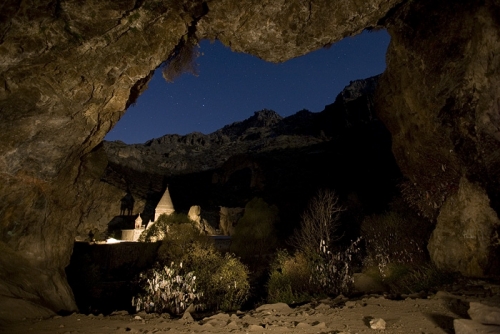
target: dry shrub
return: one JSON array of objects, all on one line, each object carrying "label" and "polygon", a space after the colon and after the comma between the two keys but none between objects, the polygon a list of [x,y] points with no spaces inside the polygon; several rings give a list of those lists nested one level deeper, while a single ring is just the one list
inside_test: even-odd
[{"label": "dry shrub", "polygon": [[269,280],[267,284],[268,302],[272,303],[282,302],[290,304],[311,300],[311,286],[310,281],[312,273],[309,263],[305,255],[297,252],[294,256],[290,256],[286,250],[278,250],[275,259],[271,264]]},{"label": "dry shrub", "polygon": [[[293,257],[288,256],[282,253],[278,253],[276,263],[271,270],[268,286],[269,300],[289,302],[299,300],[307,296],[349,294],[353,286],[353,268],[352,264],[355,257],[359,252],[360,239],[351,243],[346,249],[335,244],[340,238],[337,232],[340,225],[340,213],[345,210],[339,203],[339,199],[332,190],[320,190],[310,202],[302,217],[299,229],[295,231],[290,241],[297,251]],[[305,285],[305,275],[309,276]]]},{"label": "dry shrub", "polygon": [[254,198],[246,204],[244,214],[235,227],[234,234],[232,238],[231,250],[241,257],[246,258],[257,256],[262,256],[274,252],[276,241],[274,225],[279,216],[279,209],[274,205],[270,205],[260,198]]},{"label": "dry shrub", "polygon": [[380,273],[382,277],[386,276],[386,271],[389,264],[402,264],[412,266],[424,263],[428,260],[428,256],[426,252],[426,244],[429,237],[430,227],[428,223],[424,220],[415,215],[405,214],[395,211],[389,211],[379,215],[374,215],[366,217],[362,224],[361,229],[362,236],[365,241],[367,256],[364,262],[365,267],[375,266],[379,268]]},{"label": "dry shrub", "polygon": [[353,263],[360,251],[359,243],[360,245],[361,237],[354,241],[352,241],[350,245],[344,249],[331,250],[324,241],[319,248],[319,252],[312,262],[313,264],[311,282],[321,291],[329,295],[337,295],[341,294],[348,295],[352,291],[354,284],[354,272]]},{"label": "dry shrub", "polygon": [[[361,231],[366,247],[366,257],[363,264],[365,272],[377,278],[394,292],[409,292],[413,290],[411,281],[411,277],[421,276],[422,281],[434,281],[434,279],[425,279],[423,274],[433,275],[429,265],[429,259],[426,247],[432,228],[431,223],[424,218],[420,217],[408,208],[402,200],[396,199],[390,206],[390,210],[385,213],[366,217],[361,226]],[[436,276],[440,276],[436,270]]]},{"label": "dry shrub", "polygon": [[213,247],[208,247],[199,243],[194,243],[184,257],[185,266],[196,273],[198,288],[203,294],[200,300],[202,309],[230,311],[239,309],[248,297],[250,287],[248,279],[248,270],[235,256],[229,253],[222,255]]},{"label": "dry shrub", "polygon": [[440,270],[430,263],[429,263],[414,267],[400,269],[397,275],[391,275],[386,281],[392,293],[417,293],[422,291],[426,291],[444,284],[452,283],[456,278],[455,274]]},{"label": "dry shrub", "polygon": [[167,312],[178,315],[183,313],[191,304],[195,304],[203,294],[198,291],[196,285],[196,277],[192,271],[187,271],[182,268],[182,264],[176,265],[172,262],[169,266],[165,266],[148,270],[140,275],[140,280],[139,284],[143,291],[132,299],[132,305],[138,311],[144,310],[148,312],[155,312],[160,313]]},{"label": "dry shrub", "polygon": [[336,233],[340,225],[340,214],[345,210],[339,203],[338,197],[332,190],[319,190],[316,196],[310,201],[306,210],[301,218],[300,228],[296,230],[290,240],[290,244],[295,248],[305,253],[315,253],[322,242],[326,242],[329,247],[340,238]]},{"label": "dry shrub", "polygon": [[[162,215],[152,227],[141,235],[141,240],[161,240],[162,244],[158,252],[159,269],[149,270],[142,274],[145,279],[140,280],[139,284],[143,292],[135,298],[134,303],[137,309],[143,309],[158,312],[166,311],[177,314],[192,304],[201,309],[228,311],[238,309],[247,298],[249,293],[248,270],[233,254],[227,254],[223,255],[217,251],[211,239],[203,235],[185,215],[177,214],[168,215]],[[176,268],[173,263],[180,263]],[[171,263],[168,267],[165,263]]]}]

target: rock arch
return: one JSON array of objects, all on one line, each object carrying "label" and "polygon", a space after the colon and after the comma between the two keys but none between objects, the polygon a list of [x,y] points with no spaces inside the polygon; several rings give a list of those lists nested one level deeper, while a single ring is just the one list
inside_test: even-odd
[{"label": "rock arch", "polygon": [[[499,211],[500,188],[499,125],[500,94],[495,88],[499,86],[499,4],[496,0],[470,1],[465,5],[451,0],[406,1],[402,0],[290,1],[225,0],[143,1],[44,1],[32,2],[7,0],[0,14],[0,246],[0,289],[10,292],[0,301],[0,311],[10,305],[23,305],[24,317],[30,313],[28,305],[43,305],[54,311],[73,311],[76,307],[63,270],[69,261],[75,230],[94,218],[92,210],[103,204],[103,198],[120,197],[98,180],[108,161],[98,145],[128,107],[145,88],[154,70],[179,50],[188,38],[217,38],[235,51],[250,53],[269,61],[279,62],[310,52],[368,28],[387,27],[392,37],[388,58],[388,69],[383,76],[378,101],[382,117],[394,136],[394,152],[404,173],[412,180],[424,175],[424,182],[446,165],[443,178],[451,187],[435,192],[425,183],[417,191],[446,196],[429,211],[436,217],[449,195],[456,193],[463,178],[475,183],[488,195],[494,210]],[[436,165],[420,163],[422,156],[436,160]]]}]

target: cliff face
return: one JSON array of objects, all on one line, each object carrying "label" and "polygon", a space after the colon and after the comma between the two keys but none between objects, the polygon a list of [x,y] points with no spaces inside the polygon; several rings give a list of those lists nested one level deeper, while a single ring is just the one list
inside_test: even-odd
[{"label": "cliff face", "polygon": [[[100,210],[101,198],[112,196],[121,197],[99,181],[107,161],[97,145],[145,87],[153,70],[181,49],[190,38],[217,38],[237,51],[251,53],[269,61],[281,61],[312,51],[370,27],[384,25],[389,29],[392,39],[388,57],[388,69],[383,78],[379,99],[383,117],[394,136],[394,151],[401,167],[420,195],[417,202],[422,206],[422,199],[432,198],[428,216],[436,217],[451,194],[457,193],[463,179],[476,184],[475,193],[484,193],[498,213],[499,187],[499,93],[499,1],[492,0],[458,3],[451,1],[352,0],[337,2],[326,0],[309,2],[295,1],[219,0],[203,1],[41,1],[33,2],[8,0],[3,3],[0,15],[0,239],[0,287],[3,297],[1,311],[20,299],[44,305],[53,310],[75,310],[75,305],[62,270],[67,265],[76,231],[92,212]],[[440,182],[429,182],[437,174]]]},{"label": "cliff face", "polygon": [[[394,155],[403,173],[408,179],[404,189],[408,199],[428,217],[437,219],[437,227],[429,245],[429,250],[436,264],[447,269],[451,269],[473,276],[483,276],[492,270],[494,258],[499,256],[497,229],[500,223],[497,216],[500,211],[500,157],[498,153],[500,145],[500,96],[498,88],[500,77],[500,39],[499,2],[495,1],[458,3],[440,0],[409,3],[398,10],[386,24],[392,37],[387,56],[387,70],[381,77],[377,108],[380,116],[392,134]],[[478,202],[483,202],[484,208],[479,211]],[[491,206],[497,214],[487,210]]]}]

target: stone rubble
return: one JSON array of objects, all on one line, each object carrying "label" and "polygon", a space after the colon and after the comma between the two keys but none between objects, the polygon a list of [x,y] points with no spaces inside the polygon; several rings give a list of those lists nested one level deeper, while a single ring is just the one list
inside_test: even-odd
[{"label": "stone rubble", "polygon": [[[499,314],[500,296],[483,293],[492,290],[483,283],[469,282],[469,286],[456,284],[434,294],[430,293],[423,298],[402,298],[396,299],[381,295],[359,295],[350,299],[343,297],[313,301],[307,304],[292,307],[284,303],[264,304],[253,310],[214,314],[200,318],[199,314],[187,312],[180,318],[173,318],[167,314],[159,314],[140,312],[132,315],[125,311],[116,311],[107,317],[77,314],[67,317],[54,316],[46,320],[46,328],[64,328],[67,332],[84,334],[98,332],[103,334],[117,332],[148,333],[258,333],[374,333],[378,331],[389,334],[404,333],[434,333],[439,334],[454,333],[461,334],[484,333],[500,333]],[[26,326],[33,328],[32,332],[44,334],[50,332],[40,330],[36,327],[39,322],[31,324],[26,320]],[[22,329],[8,333],[24,333]],[[475,295],[468,294],[467,291],[477,291]],[[473,320],[459,318],[466,318],[468,313]]]},{"label": "stone rubble", "polygon": [[385,330],[386,326],[386,323],[384,319],[381,318],[378,318],[370,320],[370,328],[377,330]]},{"label": "stone rubble", "polygon": [[467,312],[471,318],[471,320],[467,319],[455,319],[453,322],[455,334],[487,334],[500,333],[500,308],[486,305],[479,302],[470,302],[468,311]]}]

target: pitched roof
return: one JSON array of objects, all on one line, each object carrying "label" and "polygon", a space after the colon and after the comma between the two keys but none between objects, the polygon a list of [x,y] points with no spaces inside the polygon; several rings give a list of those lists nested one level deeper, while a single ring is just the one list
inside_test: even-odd
[{"label": "pitched roof", "polygon": [[173,213],[175,211],[170,195],[169,191],[167,187],[163,195],[155,209],[155,222],[157,218],[157,217],[162,214],[164,213],[169,214]]}]

